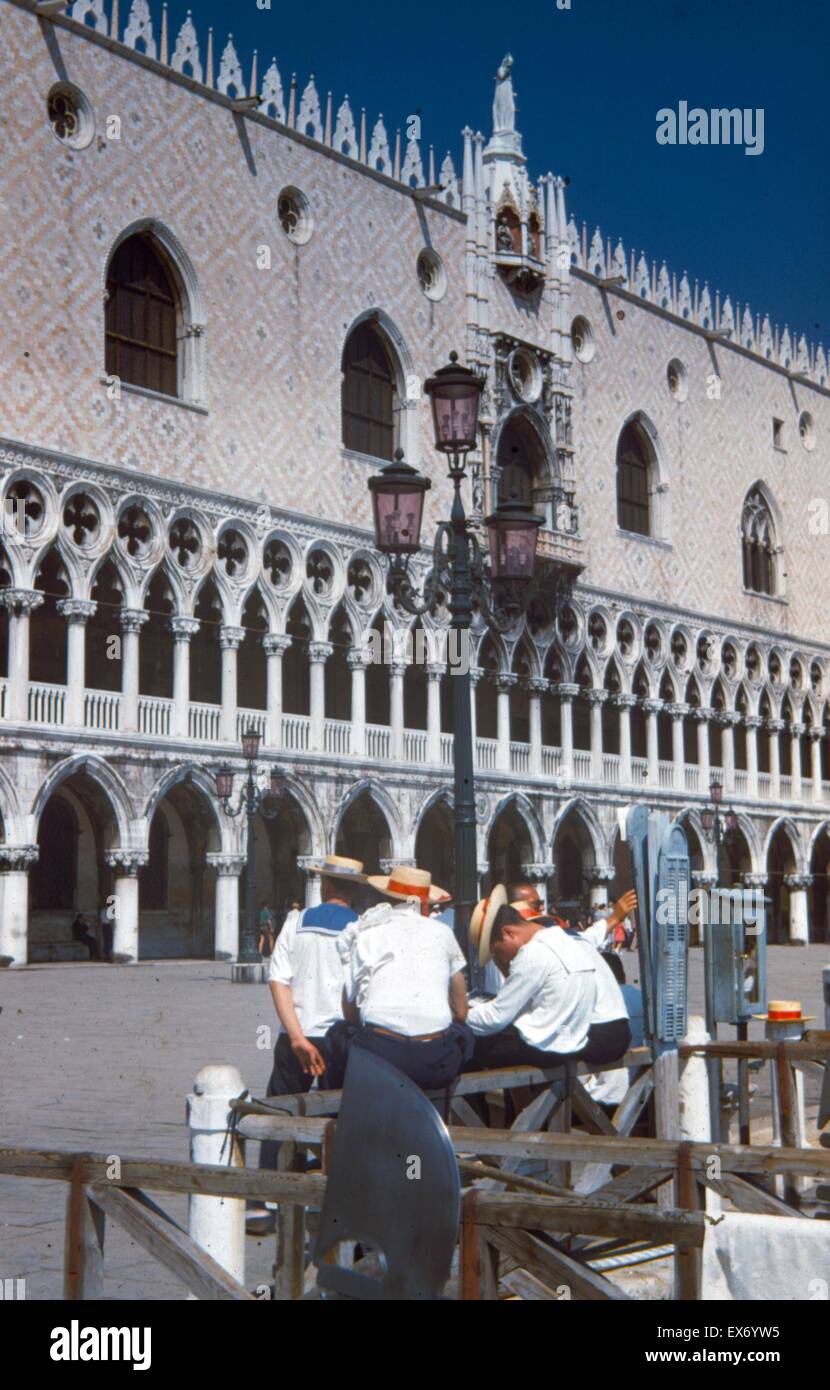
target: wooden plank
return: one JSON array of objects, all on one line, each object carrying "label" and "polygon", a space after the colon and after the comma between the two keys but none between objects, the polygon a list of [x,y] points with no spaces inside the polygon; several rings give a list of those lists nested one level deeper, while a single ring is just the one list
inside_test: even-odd
[{"label": "wooden plank", "polygon": [[[698,1301],[700,1294],[701,1260],[699,1249],[683,1247],[675,1241],[674,1263],[675,1271],[675,1298],[679,1301]],[[682,1143],[679,1150],[675,1184],[678,1207],[690,1213],[699,1214],[701,1205],[697,1181],[691,1162],[689,1143]]]},{"label": "wooden plank", "polygon": [[[645,1138],[618,1138],[574,1132],[567,1134],[537,1133],[515,1134],[509,1130],[451,1128],[449,1134],[456,1151],[491,1156],[510,1155],[547,1162],[565,1159],[582,1162],[601,1162],[622,1167],[651,1167],[673,1169],[677,1162],[678,1142]],[[692,1163],[696,1171],[702,1171],[715,1154],[719,1157],[722,1171],[763,1175],[791,1172],[818,1179],[830,1177],[830,1158],[818,1148],[799,1149],[762,1145],[748,1146],[696,1143],[690,1146]]]},{"label": "wooden plank", "polygon": [[779,1042],[769,1040],[727,1041],[716,1040],[697,1044],[680,1043],[677,1050],[681,1059],[696,1055],[703,1055],[723,1060],[741,1058],[774,1060],[780,1048],[784,1048],[790,1061],[798,1059],[820,1061],[826,1060],[827,1046],[826,1035],[817,1033],[806,1036],[804,1040]]},{"label": "wooden plank", "polygon": [[0,1147],[0,1175],[70,1181],[73,1161],[83,1160],[85,1177],[88,1182],[104,1182],[111,1188],[139,1188],[151,1191],[261,1199],[277,1202],[294,1200],[315,1208],[321,1207],[325,1189],[325,1181],[322,1176],[210,1165],[192,1165],[188,1163],[140,1158],[122,1158],[121,1177],[110,1180],[107,1175],[112,1166],[110,1156],[93,1153],[75,1153],[47,1149]]},{"label": "wooden plank", "polygon": [[[654,1076],[652,1068],[648,1068],[637,1078],[616,1110],[611,1121],[617,1134],[621,1137],[627,1137],[636,1124],[654,1090]],[[592,1164],[583,1171],[576,1183],[576,1191],[587,1193],[598,1190],[610,1180],[613,1164]]]},{"label": "wooden plank", "polygon": [[302,1205],[284,1203],[279,1206],[277,1214],[277,1253],[275,1265],[275,1301],[293,1301],[301,1299],[304,1291],[306,1231],[305,1209]]},{"label": "wooden plank", "polygon": [[563,1234],[617,1236],[638,1240],[650,1240],[662,1244],[672,1243],[684,1249],[699,1247],[703,1242],[704,1220],[701,1212],[690,1213],[674,1209],[667,1211],[650,1206],[620,1203],[570,1202],[524,1193],[501,1193],[478,1190],[476,1209],[480,1223],[491,1226],[553,1231]]},{"label": "wooden plank", "polygon": [[605,1112],[593,1099],[589,1093],[579,1081],[575,1080],[573,1085],[572,1098],[573,1106],[590,1132],[608,1135],[616,1136],[617,1132],[614,1125]]},{"label": "wooden plank", "polygon": [[[453,1084],[453,1094],[462,1096],[519,1087],[544,1085],[563,1078],[565,1070],[563,1064],[550,1068],[522,1066],[489,1071],[463,1073]],[[264,1114],[281,1111],[300,1116],[337,1115],[342,1099],[342,1091],[321,1091],[313,1089],[306,1094],[297,1095],[288,1094],[260,1099],[231,1101],[231,1108],[241,1115]],[[602,1065],[579,1062],[576,1066],[577,1075],[599,1074],[624,1068],[637,1068],[650,1065],[652,1059],[649,1047],[632,1048],[614,1063]],[[426,1093],[430,1099],[443,1102],[445,1094],[443,1090]]]},{"label": "wooden plank", "polygon": [[532,1274],[525,1270],[518,1268],[501,1277],[501,1285],[523,1301],[560,1301],[557,1293]]},{"label": "wooden plank", "polygon": [[99,1300],[103,1299],[105,1223],[104,1212],[90,1201],[86,1188],[85,1163],[80,1159],[73,1164],[72,1175],[68,1192],[65,1229],[64,1268],[64,1299],[70,1301]]},{"label": "wooden plank", "polygon": [[490,1242],[503,1253],[515,1258],[521,1266],[553,1290],[558,1298],[597,1301],[630,1301],[626,1294],[601,1275],[580,1264],[561,1251],[545,1243],[530,1232],[491,1227],[487,1232]]},{"label": "wooden plank", "polygon": [[455,1114],[460,1123],[469,1127],[486,1128],[486,1123],[463,1097],[454,1095],[451,1099],[451,1109]]},{"label": "wooden plank", "polygon": [[609,1200],[623,1202],[648,1194],[672,1176],[672,1169],[631,1168],[589,1193],[591,1200]]},{"label": "wooden plank", "polygon": [[498,1280],[499,1254],[497,1248],[491,1244],[479,1222],[478,1211],[479,1191],[471,1191],[462,1199],[461,1216],[459,1269],[459,1298],[465,1301],[494,1301],[498,1299]]},{"label": "wooden plank", "polygon": [[254,1297],[182,1230],[140,1202],[135,1193],[115,1187],[111,1184],[97,1183],[89,1188],[90,1197],[109,1217],[125,1229],[139,1245],[162,1264],[200,1299],[215,1301],[256,1301]]},{"label": "wooden plank", "polygon": [[719,1195],[728,1199],[738,1211],[757,1214],[797,1217],[804,1215],[764,1189],[759,1188],[735,1174],[726,1174],[717,1179],[707,1177],[705,1168],[700,1175],[701,1181]]}]

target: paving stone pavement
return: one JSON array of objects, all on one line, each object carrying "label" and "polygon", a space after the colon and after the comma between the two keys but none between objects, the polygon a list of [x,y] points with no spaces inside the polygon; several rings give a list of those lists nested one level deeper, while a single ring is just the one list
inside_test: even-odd
[{"label": "paving stone pavement", "polygon": [[[131,967],[68,964],[35,966],[0,974],[0,1036],[3,1053],[0,1143],[184,1160],[189,1156],[184,1102],[198,1071],[209,1062],[232,1063],[253,1092],[264,1092],[270,1068],[270,1052],[258,1046],[258,1029],[275,1025],[272,1007],[265,986],[231,986],[228,966],[214,962],[143,962]],[[0,1177],[0,1278],[25,1278],[27,1299],[48,1299],[61,1297],[65,1184]],[[183,1287],[110,1222],[107,1235],[105,1297],[113,1299],[182,1299]],[[771,996],[800,998],[806,1011],[818,1015],[822,1027],[821,967],[830,962],[830,946],[770,947],[768,969]],[[274,1255],[273,1237],[246,1241],[246,1283],[252,1288],[267,1281]],[[690,1013],[703,1013],[702,951],[690,954]],[[171,1197],[160,1202],[180,1223],[187,1224],[186,1199]],[[636,982],[635,956],[623,956],[630,980]],[[757,1107],[762,1114],[765,1094],[760,1086]],[[762,1036],[761,1024],[751,1026],[751,1036]],[[251,1144],[249,1161],[256,1162],[256,1146]]]}]

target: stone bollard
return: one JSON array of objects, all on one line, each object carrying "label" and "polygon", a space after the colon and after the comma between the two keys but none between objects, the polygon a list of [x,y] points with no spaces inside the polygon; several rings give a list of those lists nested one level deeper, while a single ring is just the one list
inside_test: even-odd
[{"label": "stone bollard", "polygon": [[[697,1055],[686,1058],[679,1079],[680,1134],[682,1139],[697,1142],[708,1142],[711,1137],[709,1098],[709,1087],[706,1056]],[[689,1016],[684,1044],[697,1045],[710,1041],[704,1019],[699,1016]]]},{"label": "stone bollard", "polygon": [[[242,1141],[227,1132],[231,1117],[229,1102],[244,1092],[244,1084],[237,1068],[223,1064],[212,1064],[200,1069],[187,1102],[191,1163],[244,1168],[244,1152]],[[206,1251],[238,1282],[244,1283],[245,1267],[245,1199],[192,1195],[189,1199],[188,1228],[191,1238]]]}]

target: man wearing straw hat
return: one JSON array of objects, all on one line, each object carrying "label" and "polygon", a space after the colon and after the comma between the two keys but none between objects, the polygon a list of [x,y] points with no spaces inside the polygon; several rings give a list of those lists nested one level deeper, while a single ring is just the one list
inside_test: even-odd
[{"label": "man wearing straw hat", "polygon": [[[324,1083],[328,1052],[326,1033],[340,1017],[345,965],[339,948],[345,935],[353,929],[358,916],[351,906],[353,886],[367,882],[361,861],[328,854],[324,859],[307,864],[307,872],[320,874],[320,905],[289,913],[276,941],[267,977],[280,1025],[266,1096],[307,1092],[317,1077]],[[278,1144],[266,1141],[261,1148],[260,1167],[276,1168]]]},{"label": "man wearing straw hat", "polygon": [[342,1012],[349,1027],[333,1030],[341,1042],[343,1067],[347,1048],[356,1045],[381,1056],[425,1090],[440,1089],[454,1079],[472,1050],[472,1037],[466,1027],[467,1001],[464,956],[449,926],[429,914],[432,904],[451,900],[448,892],[432,884],[430,872],[401,864],[387,875],[369,876],[368,883],[390,900],[364,913],[349,940],[342,943],[347,960]]}]

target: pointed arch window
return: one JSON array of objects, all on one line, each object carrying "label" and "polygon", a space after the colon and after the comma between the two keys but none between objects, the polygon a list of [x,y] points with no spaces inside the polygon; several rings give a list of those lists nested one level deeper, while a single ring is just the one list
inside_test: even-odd
[{"label": "pointed arch window", "polygon": [[371,323],[364,323],[357,326],[348,337],[344,350],[342,368],[342,419],[343,443],[346,448],[375,457],[392,460],[396,443],[396,417],[398,407],[395,372],[391,356],[381,336]]},{"label": "pointed arch window", "polygon": [[743,578],[744,588],[753,592],[766,595],[774,595],[776,591],[775,574],[775,528],[769,507],[760,489],[755,488],[748,495],[744,504],[741,523],[742,543]]},{"label": "pointed arch window", "polygon": [[633,420],[621,432],[617,448],[617,520],[620,528],[638,535],[650,536],[653,532],[651,509],[651,478],[653,466],[653,455],[643,429]]},{"label": "pointed arch window", "polygon": [[146,233],[139,233],[124,240],[113,253],[107,273],[107,296],[105,316],[106,372],[125,382],[173,397],[178,397],[180,379],[178,342],[179,296],[173,276],[152,237]]}]

